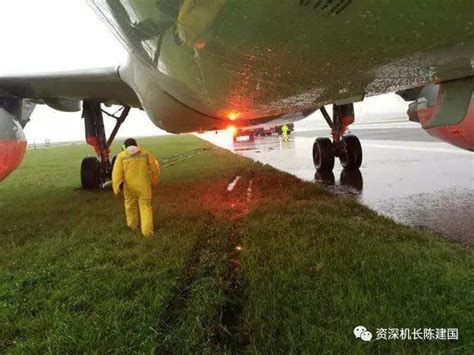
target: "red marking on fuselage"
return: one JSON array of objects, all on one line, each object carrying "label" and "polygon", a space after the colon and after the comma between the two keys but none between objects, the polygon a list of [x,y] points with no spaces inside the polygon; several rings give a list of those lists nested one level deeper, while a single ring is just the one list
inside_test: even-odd
[{"label": "red marking on fuselage", "polygon": [[12,173],[21,163],[24,157],[26,150],[27,142],[18,140],[0,140],[0,181],[2,181]]}]

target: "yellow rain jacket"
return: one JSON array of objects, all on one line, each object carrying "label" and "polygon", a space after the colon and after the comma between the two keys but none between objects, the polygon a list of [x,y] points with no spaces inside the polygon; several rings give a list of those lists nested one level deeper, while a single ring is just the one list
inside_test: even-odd
[{"label": "yellow rain jacket", "polygon": [[112,174],[113,191],[117,196],[120,192],[123,183],[124,200],[127,225],[134,230],[138,230],[140,223],[142,235],[149,236],[154,234],[152,203],[152,187],[158,184],[159,164],[155,157],[146,150],[140,147],[130,147],[117,155]]}]

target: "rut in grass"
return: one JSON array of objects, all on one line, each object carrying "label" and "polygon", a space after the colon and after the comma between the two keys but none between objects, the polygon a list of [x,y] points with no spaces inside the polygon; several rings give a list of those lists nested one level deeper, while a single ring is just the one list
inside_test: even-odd
[{"label": "rut in grass", "polygon": [[183,270],[182,276],[178,280],[172,291],[166,307],[158,322],[156,329],[157,337],[157,345],[155,349],[155,354],[172,353],[175,351],[173,343],[168,341],[168,335],[178,324],[181,314],[186,311],[186,307],[190,294],[193,283],[200,277],[201,258],[203,254],[209,246],[212,239],[217,237],[212,229],[213,217],[211,214],[208,220],[208,230],[205,234],[206,238],[198,238],[195,243],[189,257]]},{"label": "rut in grass", "polygon": [[201,323],[205,328],[203,338],[192,349],[199,352],[206,350],[216,351],[237,350],[249,344],[248,337],[241,330],[241,311],[245,302],[240,265],[240,254],[242,250],[242,219],[249,211],[251,193],[248,188],[249,183],[248,179],[241,179],[234,190],[230,191],[222,186],[214,197],[212,206],[209,210],[204,234],[197,240],[185,265],[182,275],[171,292],[167,305],[158,322],[156,330],[157,336],[157,346],[154,353],[176,352],[180,339],[176,336],[181,330],[185,319],[190,315],[186,313],[192,311],[196,296],[195,292],[204,278],[213,278],[215,283],[218,287],[214,291],[222,296],[219,302],[208,306],[215,311],[207,312],[213,316],[201,315],[209,318]]},{"label": "rut in grass", "polygon": [[240,255],[242,250],[241,241],[241,223],[239,219],[235,224],[229,237],[230,250],[228,254],[228,262],[227,271],[224,277],[224,283],[225,287],[224,292],[226,300],[221,309],[221,323],[218,331],[215,335],[214,339],[217,348],[236,351],[249,345],[250,343],[248,334],[242,332],[241,322],[242,312],[245,302],[245,295],[243,287],[243,281],[242,277]]},{"label": "rut in grass", "polygon": [[[252,179],[243,179],[237,189],[227,189],[227,202],[232,208],[229,218],[232,222],[232,227],[228,237],[229,250],[228,252],[227,269],[224,279],[224,283],[225,287],[224,292],[226,301],[223,305],[221,311],[221,323],[219,328],[219,332],[215,334],[214,340],[218,348],[228,350],[235,352],[240,349],[244,348],[250,344],[249,335],[242,331],[241,323],[242,317],[242,312],[245,302],[245,295],[241,267],[241,254],[243,250],[242,239],[243,219],[250,210],[250,203],[252,199]],[[231,184],[239,180],[237,176]]]},{"label": "rut in grass", "polygon": [[192,158],[198,154],[201,153],[217,149],[217,147],[210,147],[212,148],[206,147],[208,148],[198,148],[191,151],[185,152],[179,154],[162,160],[161,163],[163,168],[171,167],[172,166],[184,160]]}]

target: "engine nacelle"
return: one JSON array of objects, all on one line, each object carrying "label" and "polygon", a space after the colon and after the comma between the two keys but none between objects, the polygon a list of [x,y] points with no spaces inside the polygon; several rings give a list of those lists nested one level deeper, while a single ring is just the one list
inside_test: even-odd
[{"label": "engine nacelle", "polygon": [[430,135],[461,148],[474,151],[474,97],[472,89],[473,78],[468,78],[435,85],[433,84],[422,88],[418,95],[417,99],[409,105],[408,114],[411,121],[419,122],[422,126]]},{"label": "engine nacelle", "polygon": [[8,176],[20,165],[25,154],[27,143],[26,138],[21,125],[15,118],[15,116],[3,107],[0,107],[0,182]]}]

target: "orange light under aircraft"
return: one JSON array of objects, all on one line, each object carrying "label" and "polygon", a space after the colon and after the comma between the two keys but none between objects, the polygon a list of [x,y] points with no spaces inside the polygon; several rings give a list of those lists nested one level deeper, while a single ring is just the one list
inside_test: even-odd
[{"label": "orange light under aircraft", "polygon": [[194,48],[197,49],[204,49],[207,45],[207,43],[203,40],[199,40],[194,44]]},{"label": "orange light under aircraft", "polygon": [[227,114],[227,118],[232,121],[233,121],[239,118],[240,114],[239,112],[232,111]]}]

